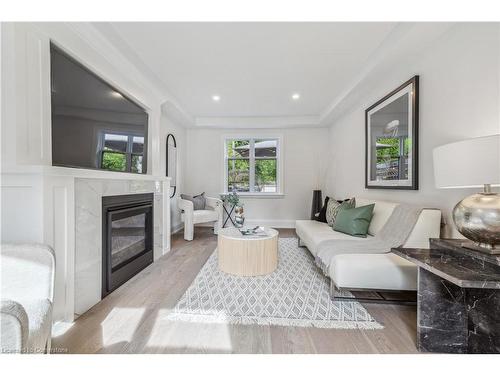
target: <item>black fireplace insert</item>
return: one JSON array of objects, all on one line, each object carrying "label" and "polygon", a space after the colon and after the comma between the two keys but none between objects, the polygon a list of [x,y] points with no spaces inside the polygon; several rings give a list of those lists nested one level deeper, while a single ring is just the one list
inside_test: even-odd
[{"label": "black fireplace insert", "polygon": [[153,262],[153,193],[148,194],[140,194],[113,196],[102,197],[102,242],[102,299]]}]

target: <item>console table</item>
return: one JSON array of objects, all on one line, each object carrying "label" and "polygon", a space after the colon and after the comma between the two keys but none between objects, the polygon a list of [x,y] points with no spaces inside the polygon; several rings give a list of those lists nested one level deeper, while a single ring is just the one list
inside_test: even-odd
[{"label": "console table", "polygon": [[464,248],[460,245],[466,240],[431,239],[430,249],[395,248],[391,251],[418,266],[417,329],[417,346],[419,351],[449,353],[500,353],[500,256],[488,255]]}]

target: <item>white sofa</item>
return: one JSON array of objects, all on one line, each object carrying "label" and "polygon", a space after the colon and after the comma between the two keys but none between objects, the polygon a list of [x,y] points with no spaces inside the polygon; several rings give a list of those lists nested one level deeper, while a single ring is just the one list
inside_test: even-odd
[{"label": "white sofa", "polygon": [[[333,290],[373,290],[396,291],[415,291],[417,286],[417,266],[392,253],[382,253],[380,254],[342,254],[334,257],[329,268],[329,275]],[[299,238],[299,244],[306,246],[313,256],[317,255],[318,248],[321,243],[327,240],[337,239],[342,240],[365,241],[379,232],[391,215],[398,203],[356,198],[356,207],[375,203],[372,220],[369,227],[367,238],[354,237],[335,231],[325,223],[309,220],[296,220],[296,231]],[[435,209],[423,209],[409,237],[403,247],[429,248],[429,238],[440,238],[441,211]]]},{"label": "white sofa", "polygon": [[183,199],[179,197],[178,207],[181,211],[181,219],[184,223],[184,240],[191,241],[194,237],[194,225],[198,224],[214,222],[214,233],[217,234],[219,229],[222,227],[223,213],[222,200],[216,198],[206,197],[206,209],[202,210],[194,210],[193,202]]},{"label": "white sofa", "polygon": [[52,321],[52,311],[55,268],[55,259],[53,251],[50,247],[43,245],[29,244],[31,245],[2,245],[0,250],[1,272],[1,311],[0,315],[1,325],[1,347],[2,353],[27,353],[32,354],[50,352]]}]

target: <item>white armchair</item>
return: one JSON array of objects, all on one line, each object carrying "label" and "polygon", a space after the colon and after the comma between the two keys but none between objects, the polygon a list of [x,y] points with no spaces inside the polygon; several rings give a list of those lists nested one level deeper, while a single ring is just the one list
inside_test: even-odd
[{"label": "white armchair", "polygon": [[10,245],[2,244],[0,252],[1,270],[1,309],[0,313],[1,333],[0,345],[2,353],[50,353],[51,341],[52,317],[52,308],[54,288],[55,258],[52,250],[49,246],[32,244],[28,245]]},{"label": "white armchair", "polygon": [[217,198],[206,197],[206,208],[203,210],[194,210],[193,206],[193,202],[180,198],[178,205],[179,209],[182,210],[181,219],[184,223],[184,239],[188,241],[193,240],[194,234],[194,225],[204,223],[214,222],[214,232],[216,235],[221,227],[222,227],[223,213],[222,201]]}]

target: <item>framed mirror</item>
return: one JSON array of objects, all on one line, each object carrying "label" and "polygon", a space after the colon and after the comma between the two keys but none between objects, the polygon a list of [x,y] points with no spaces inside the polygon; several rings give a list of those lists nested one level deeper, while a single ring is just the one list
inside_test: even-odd
[{"label": "framed mirror", "polygon": [[366,154],[365,183],[365,188],[418,190],[418,91],[419,77],[415,76],[371,106],[365,112],[365,150]]}]

